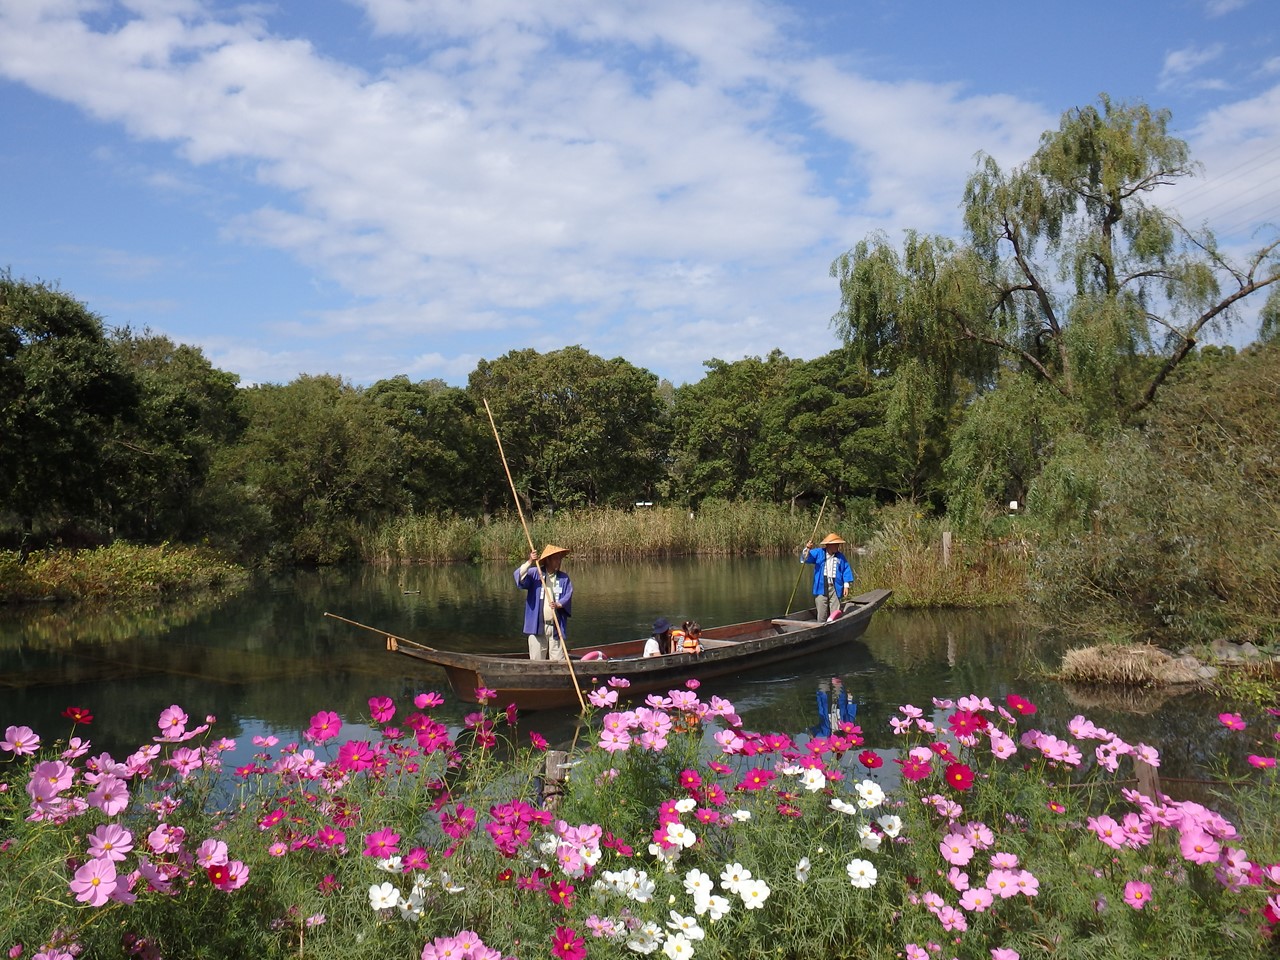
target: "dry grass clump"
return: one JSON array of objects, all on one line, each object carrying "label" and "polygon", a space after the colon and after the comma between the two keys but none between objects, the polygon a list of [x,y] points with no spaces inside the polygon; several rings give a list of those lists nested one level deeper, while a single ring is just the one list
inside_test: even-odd
[{"label": "dry grass clump", "polygon": [[1199,678],[1193,665],[1175,658],[1161,648],[1145,644],[1128,645],[1114,644],[1104,644],[1067,651],[1056,679],[1069,682],[1120,684],[1130,686],[1157,686],[1198,682]]}]

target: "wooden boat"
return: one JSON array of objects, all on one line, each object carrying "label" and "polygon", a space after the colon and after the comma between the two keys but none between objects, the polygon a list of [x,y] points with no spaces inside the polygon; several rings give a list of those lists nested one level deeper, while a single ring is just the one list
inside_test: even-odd
[{"label": "wooden boat", "polygon": [[[571,647],[569,652],[578,686],[585,692],[614,677],[629,679],[631,694],[676,688],[691,678],[702,679],[738,673],[805,656],[856,640],[865,632],[874,613],[892,593],[881,588],[847,600],[845,612],[835,620],[817,623],[813,608],[780,617],[707,628],[701,633],[702,654],[675,654],[643,658],[644,638],[596,646]],[[578,705],[578,698],[568,666],[562,661],[531,661],[523,652],[479,654],[440,650],[405,638],[386,635],[386,649],[443,667],[454,694],[461,700],[475,703],[477,687],[497,691],[493,701],[501,706],[514,702],[522,711]]]}]

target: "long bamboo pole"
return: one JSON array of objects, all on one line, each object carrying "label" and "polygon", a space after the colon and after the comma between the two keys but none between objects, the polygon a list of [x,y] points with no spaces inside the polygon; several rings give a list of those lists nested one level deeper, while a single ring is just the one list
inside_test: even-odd
[{"label": "long bamboo pole", "polygon": [[[786,608],[784,615],[790,613],[799,584],[805,572],[803,563],[802,564]],[[810,544],[816,536],[821,523],[827,502],[827,498],[825,495],[822,504],[812,532],[809,540]]]},{"label": "long bamboo pole", "polygon": [[[531,554],[536,554],[536,549],[526,522],[511,472],[508,465],[494,418],[486,397],[483,402],[496,441],[500,456],[510,487],[520,520]],[[552,618],[573,686],[579,700],[582,714],[586,713],[587,707],[573,667],[560,619],[553,609]],[[544,595],[547,588],[546,575],[539,560],[536,564],[543,587]]]}]

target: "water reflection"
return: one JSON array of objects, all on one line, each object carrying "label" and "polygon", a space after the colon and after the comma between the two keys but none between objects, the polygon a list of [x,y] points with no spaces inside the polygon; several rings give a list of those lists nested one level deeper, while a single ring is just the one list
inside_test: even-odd
[{"label": "water reflection", "polygon": [[[89,733],[97,749],[128,752],[152,736],[160,709],[179,703],[194,717],[219,716],[218,733],[235,737],[267,732],[295,740],[317,709],[333,709],[350,720],[364,715],[370,695],[405,697],[426,689],[444,689],[443,675],[426,665],[385,651],[380,637],[322,617],[325,610],[445,649],[520,650],[521,597],[507,568],[460,566],[294,572],[260,580],[233,598],[122,614],[47,608],[0,614],[0,727],[26,723],[47,736],[65,736],[70,724],[59,715],[70,703],[90,708],[98,717]],[[799,733],[816,722],[815,690],[820,683],[838,675],[859,703],[859,717],[871,747],[894,747],[886,720],[905,702],[931,709],[930,698],[979,693],[998,699],[1013,691],[1038,703],[1044,727],[1058,729],[1080,712],[1129,739],[1154,744],[1163,751],[1170,776],[1197,775],[1213,757],[1242,749],[1214,720],[1217,710],[1203,697],[1119,701],[1113,694],[1036,680],[1031,664],[1057,658],[1007,612],[880,611],[862,640],[834,653],[706,682],[702,690],[732,699],[749,728]],[[575,585],[575,612],[569,631],[575,643],[644,635],[657,615],[712,624],[778,614],[795,586],[795,565],[785,559],[737,558],[568,564]],[[535,714],[526,724],[556,742],[571,742],[576,733],[576,714]],[[443,718],[459,723],[464,709],[450,698]]]}]

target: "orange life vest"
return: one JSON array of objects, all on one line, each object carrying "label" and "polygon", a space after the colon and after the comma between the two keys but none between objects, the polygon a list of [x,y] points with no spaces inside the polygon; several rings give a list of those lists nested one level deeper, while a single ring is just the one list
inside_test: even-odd
[{"label": "orange life vest", "polygon": [[673,630],[673,650],[677,653],[698,654],[702,652],[700,643],[698,639],[682,630]]}]

